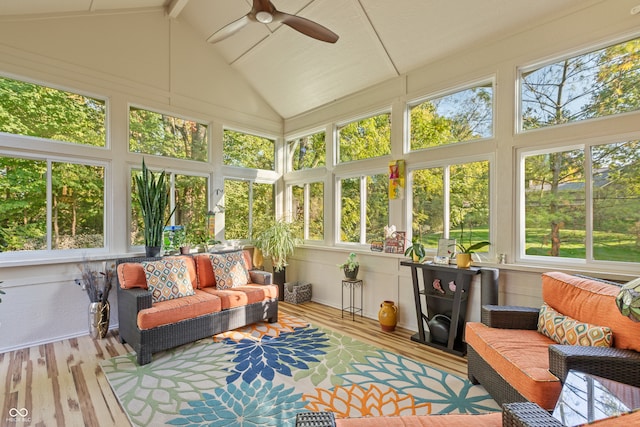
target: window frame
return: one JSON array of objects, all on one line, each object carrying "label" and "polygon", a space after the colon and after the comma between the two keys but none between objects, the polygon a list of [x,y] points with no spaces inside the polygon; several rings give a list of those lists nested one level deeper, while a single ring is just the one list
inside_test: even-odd
[{"label": "window frame", "polygon": [[[45,185],[46,193],[44,197],[46,212],[46,249],[0,252],[0,261],[25,260],[35,260],[45,258],[53,260],[61,258],[95,256],[111,252],[112,243],[111,230],[113,212],[107,208],[112,192],[111,166],[109,161],[86,157],[74,157],[66,155],[56,155],[49,152],[43,152],[39,154],[0,149],[0,156],[18,158],[34,161],[41,161],[46,163],[47,168]],[[95,248],[52,249],[52,197],[52,163],[69,164],[98,167],[102,167],[104,171],[103,188],[103,246]],[[13,135],[18,137],[35,138],[22,135]],[[96,149],[105,148],[103,147],[89,146]]]},{"label": "window frame", "polygon": [[[419,152],[470,143],[476,143],[484,141],[492,140],[496,138],[496,118],[497,92],[496,75],[470,81],[468,81],[463,84],[453,86],[408,100],[405,104],[404,124],[406,137],[403,142],[403,152],[407,154]],[[411,147],[411,110],[415,107],[423,103],[434,99],[441,98],[467,90],[489,84],[492,89],[492,100],[491,105],[492,113],[491,136],[468,140],[451,142],[440,146],[426,147],[413,150]]]},{"label": "window frame", "polygon": [[[303,188],[303,222],[302,226],[303,234],[303,243],[315,245],[324,244],[327,239],[327,202],[327,186],[324,178],[309,178],[309,179],[298,181],[290,181],[286,183],[286,206],[285,210],[287,219],[294,217],[293,206],[293,186],[299,186]],[[323,205],[323,239],[309,239],[310,219],[310,213],[309,204],[310,200],[311,185],[320,183],[323,187],[323,193],[322,197]]]},{"label": "window frame", "polygon": [[[640,134],[630,135],[611,135],[595,138],[586,138],[580,141],[574,140],[545,146],[521,147],[516,150],[515,158],[517,163],[514,175],[517,179],[516,192],[516,207],[514,241],[516,263],[527,266],[536,266],[545,265],[555,268],[562,266],[573,268],[583,268],[588,265],[602,268],[606,271],[611,271],[612,267],[620,266],[624,268],[637,268],[640,262],[614,261],[595,259],[593,241],[594,231],[593,226],[594,210],[593,173],[591,151],[593,147],[640,139]],[[551,153],[571,151],[572,150],[582,150],[584,154],[585,200],[585,258],[577,258],[531,255],[526,255],[526,200],[524,188],[525,170],[525,157]]]}]

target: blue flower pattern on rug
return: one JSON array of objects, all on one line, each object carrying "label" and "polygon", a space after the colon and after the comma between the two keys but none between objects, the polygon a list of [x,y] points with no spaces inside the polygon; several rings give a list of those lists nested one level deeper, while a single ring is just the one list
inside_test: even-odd
[{"label": "blue flower pattern on rug", "polygon": [[[287,331],[281,329],[278,333],[242,339],[223,339],[219,342],[202,341],[165,352],[152,364],[137,368],[126,355],[117,357],[103,365],[103,370],[133,424],[137,426],[154,426],[162,424],[172,426],[269,427],[294,426],[296,413],[312,410],[329,410],[346,417],[388,415],[493,412],[501,410],[482,387],[472,385],[469,381],[390,352],[378,349],[337,332],[309,326],[289,326]],[[154,395],[130,384],[152,384],[165,373],[175,375],[175,368],[192,365],[193,373],[181,373],[180,391],[171,395],[171,410],[166,410],[165,400],[153,401]],[[218,359],[207,360],[201,356],[211,354]],[[386,413],[392,407],[396,408],[396,413]],[[207,354],[202,349],[212,349]]]}]

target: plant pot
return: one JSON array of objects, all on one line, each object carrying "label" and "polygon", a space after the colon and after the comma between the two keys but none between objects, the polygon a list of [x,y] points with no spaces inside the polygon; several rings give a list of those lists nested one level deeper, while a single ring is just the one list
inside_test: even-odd
[{"label": "plant pot", "polygon": [[159,257],[160,255],[161,250],[161,246],[145,246],[145,253],[147,257]]},{"label": "plant pot", "polygon": [[358,273],[359,269],[359,265],[358,267],[356,267],[352,270],[347,267],[345,267],[343,268],[344,272],[346,278],[350,280],[356,280],[357,278]]},{"label": "plant pot", "polygon": [[252,259],[253,267],[257,269],[262,269],[264,265],[264,259],[263,255],[262,250],[256,247],[254,247],[253,251],[253,255]]},{"label": "plant pot", "polygon": [[378,315],[379,322],[382,330],[386,332],[390,332],[394,331],[397,323],[397,308],[394,303],[394,301],[389,301],[385,300],[380,305],[380,309]]},{"label": "plant pot", "polygon": [[180,253],[183,254],[189,254],[191,249],[190,246],[181,246],[180,249]]},{"label": "plant pot", "polygon": [[471,265],[471,254],[469,253],[458,253],[456,256],[456,263],[458,268],[469,268]]}]

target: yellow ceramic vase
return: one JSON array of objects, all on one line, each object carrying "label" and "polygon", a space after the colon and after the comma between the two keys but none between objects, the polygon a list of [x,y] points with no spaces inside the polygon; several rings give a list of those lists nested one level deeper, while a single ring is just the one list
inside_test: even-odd
[{"label": "yellow ceramic vase", "polygon": [[394,331],[397,323],[397,308],[394,303],[394,301],[383,301],[380,306],[381,307],[379,311],[378,316],[379,322],[382,330],[386,332],[390,332]]}]

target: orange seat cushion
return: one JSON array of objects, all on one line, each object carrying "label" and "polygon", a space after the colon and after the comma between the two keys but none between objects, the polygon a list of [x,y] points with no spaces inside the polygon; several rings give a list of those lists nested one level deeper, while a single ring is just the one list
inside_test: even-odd
[{"label": "orange seat cushion", "polygon": [[535,330],[522,330],[491,328],[479,322],[468,322],[466,326],[465,335],[467,343],[505,380],[515,388],[528,400],[536,403],[544,409],[552,410],[557,402],[562,386],[558,378],[549,372],[549,365],[548,346],[556,343],[551,339],[539,333]]},{"label": "orange seat cushion", "polygon": [[442,427],[495,427],[502,426],[502,416],[501,412],[486,414],[460,414],[438,415],[411,416],[393,417],[379,417],[357,418],[336,419],[336,427]]},{"label": "orange seat cushion", "polygon": [[262,289],[267,287],[265,286],[243,286],[230,289],[219,290],[219,289],[210,287],[202,289],[203,292],[217,296],[222,301],[222,309],[225,310],[259,302],[265,300],[265,291]]},{"label": "orange seat cushion", "polygon": [[149,308],[138,311],[137,322],[138,328],[142,330],[151,329],[158,326],[175,323],[180,321],[195,318],[207,314],[221,311],[222,307],[222,301],[218,297],[199,290],[195,290],[195,295],[183,297],[155,303]]},{"label": "orange seat cushion", "polygon": [[595,325],[609,327],[613,333],[613,347],[640,351],[640,323],[632,321],[621,314],[616,305],[615,298],[620,291],[621,287],[585,278],[578,277],[559,272],[551,272],[542,274],[542,295],[544,302],[561,313],[579,321]]}]

